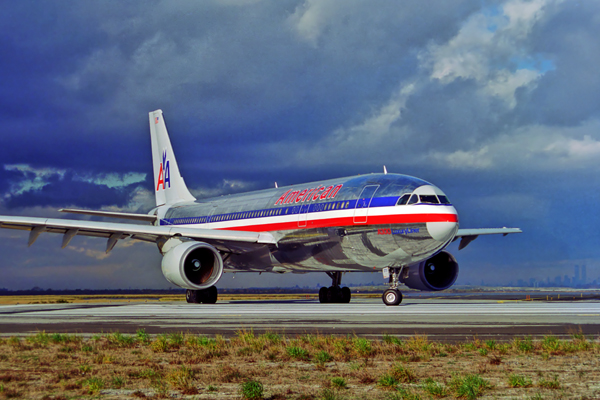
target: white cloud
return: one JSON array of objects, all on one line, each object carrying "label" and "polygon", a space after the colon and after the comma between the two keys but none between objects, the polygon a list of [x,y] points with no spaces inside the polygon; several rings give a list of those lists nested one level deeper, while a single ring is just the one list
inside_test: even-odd
[{"label": "white cloud", "polygon": [[13,195],[19,195],[29,191],[38,190],[49,184],[48,180],[55,176],[62,180],[68,170],[49,167],[36,168],[26,164],[5,164],[3,168],[7,171],[19,172],[23,174],[23,178],[15,182],[11,182],[9,190],[5,193],[5,197]]}]

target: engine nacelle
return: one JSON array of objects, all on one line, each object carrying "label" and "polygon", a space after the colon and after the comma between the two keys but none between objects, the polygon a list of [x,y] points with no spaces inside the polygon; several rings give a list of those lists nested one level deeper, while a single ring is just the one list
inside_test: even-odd
[{"label": "engine nacelle", "polygon": [[178,245],[169,250],[164,256],[161,264],[163,274],[168,281],[180,287],[188,289],[197,290],[205,289],[216,284],[223,274],[223,260],[218,250],[209,244],[201,242],[189,241]]},{"label": "engine nacelle", "polygon": [[444,290],[453,285],[457,278],[459,270],[458,264],[453,256],[444,250],[436,255],[416,265],[411,266],[407,278],[401,278],[403,283],[407,286],[414,289],[429,291],[437,291]]}]

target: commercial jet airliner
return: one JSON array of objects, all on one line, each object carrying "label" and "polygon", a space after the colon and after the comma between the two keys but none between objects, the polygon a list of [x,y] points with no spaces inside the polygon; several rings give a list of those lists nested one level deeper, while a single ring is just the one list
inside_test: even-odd
[{"label": "commercial jet airliner", "polygon": [[455,258],[444,249],[455,240],[460,239],[459,251],[480,235],[520,233],[518,228],[460,229],[457,212],[444,192],[430,183],[414,177],[389,173],[355,176],[198,200],[191,195],[180,173],[170,141],[161,109],[149,113],[156,207],[147,214],[139,214],[71,209],[60,210],[65,212],[134,220],[150,224],[101,222],[78,220],[0,216],[1,228],[29,230],[29,246],[44,232],[63,234],[62,248],[66,247],[75,235],[81,235],[107,238],[106,253],[110,252],[119,240],[129,238],[156,243],[162,255],[162,272],[168,281],[187,290],[186,298],[189,303],[215,303],[218,295],[216,285],[224,272],[262,272],[285,273],[325,272],[332,280],[331,286],[319,289],[320,303],[349,303],[351,298],[350,288],[341,286],[342,274],[346,272],[380,271],[389,282],[389,288],[383,293],[382,300],[387,305],[399,305],[402,300],[399,284],[420,290],[437,291],[449,288],[457,279],[459,268]]}]

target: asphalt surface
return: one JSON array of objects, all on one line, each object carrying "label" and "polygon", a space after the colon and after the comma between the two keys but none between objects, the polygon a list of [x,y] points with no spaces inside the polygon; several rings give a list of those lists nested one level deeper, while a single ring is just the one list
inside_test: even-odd
[{"label": "asphalt surface", "polygon": [[110,332],[133,333],[142,328],[152,334],[179,331],[199,334],[233,336],[240,330],[252,330],[257,334],[269,331],[288,335],[307,334],[353,334],[375,338],[387,334],[399,336],[427,335],[431,340],[458,341],[472,338],[506,340],[516,336],[542,337],[550,334],[564,338],[577,333],[598,337],[600,333],[600,300],[561,301],[520,301],[465,299],[421,299],[407,298],[399,307],[384,306],[380,299],[353,299],[351,304],[320,304],[314,300],[268,301],[223,301],[213,305],[191,304],[180,302],[49,304],[12,305],[0,306],[0,336],[33,334],[39,331],[76,333],[85,335]]}]

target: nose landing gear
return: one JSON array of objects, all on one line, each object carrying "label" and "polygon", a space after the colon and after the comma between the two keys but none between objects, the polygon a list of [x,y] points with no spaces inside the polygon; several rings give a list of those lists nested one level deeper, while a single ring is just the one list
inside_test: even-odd
[{"label": "nose landing gear", "polygon": [[383,273],[384,277],[389,274],[389,284],[390,288],[383,293],[382,298],[384,304],[388,306],[395,306],[401,303],[403,298],[402,293],[398,289],[399,283],[399,278],[403,268],[397,268],[387,267],[389,268],[384,268]]},{"label": "nose landing gear", "polygon": [[328,276],[332,277],[332,286],[328,287],[322,287],[319,291],[319,303],[349,303],[351,299],[351,290],[347,287],[340,287],[341,281],[342,272],[326,272]]}]

